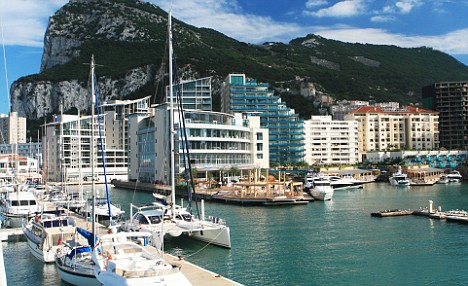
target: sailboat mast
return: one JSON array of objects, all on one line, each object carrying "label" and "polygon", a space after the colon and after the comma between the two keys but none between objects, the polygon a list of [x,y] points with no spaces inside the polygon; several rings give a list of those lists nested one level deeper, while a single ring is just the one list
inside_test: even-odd
[{"label": "sailboat mast", "polygon": [[174,106],[173,93],[173,64],[172,60],[173,56],[172,41],[172,13],[173,12],[169,11],[168,24],[169,60],[169,98],[170,104],[169,102],[170,120],[170,161],[171,169],[170,173],[171,181],[171,206],[172,210],[171,210],[174,221],[175,219],[175,140],[174,111],[173,104]]},{"label": "sailboat mast", "polygon": [[92,104],[91,109],[91,141],[90,139],[91,145],[91,171],[92,179],[91,177],[92,185],[92,222],[93,244],[93,249],[96,243],[94,234],[96,233],[95,211],[96,199],[95,182],[94,178],[95,170],[94,172],[95,164],[95,157],[94,153],[95,151],[94,136],[94,132],[95,103],[96,105],[95,99],[94,76],[94,68],[95,70],[94,61],[94,55],[92,55],[90,67],[91,85],[91,100]]}]

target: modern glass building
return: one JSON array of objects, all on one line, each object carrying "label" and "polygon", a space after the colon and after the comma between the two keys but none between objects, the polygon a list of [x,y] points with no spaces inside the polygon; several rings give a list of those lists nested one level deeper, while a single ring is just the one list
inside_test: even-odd
[{"label": "modern glass building", "polygon": [[255,80],[246,78],[245,74],[239,73],[228,74],[223,85],[221,93],[221,111],[227,113],[241,113],[259,116],[261,127],[269,129],[269,142],[270,162],[284,165],[298,163],[304,161],[304,121],[300,119],[293,109],[287,107],[279,96],[275,96],[273,91],[269,89],[269,85],[265,83],[257,83]]},{"label": "modern glass building", "polygon": [[[203,110],[208,111],[212,111],[212,96],[211,81],[211,77],[201,78],[201,79],[181,81],[179,84],[174,85],[174,94],[178,93],[182,101],[183,110],[184,109]],[[169,85],[166,88],[166,94],[169,94]],[[166,103],[169,103],[169,98],[166,98]],[[176,98],[174,98],[174,103],[178,102]]]},{"label": "modern glass building", "polygon": [[[177,134],[175,140],[175,166],[177,174],[185,172],[184,161],[188,159],[184,154],[184,144],[188,144],[190,152],[190,166],[199,173],[217,172],[221,170],[228,170],[235,168],[242,170],[249,170],[257,168],[269,168],[268,153],[268,130],[261,128],[258,117],[250,117],[239,114],[234,115],[217,112],[197,110],[184,110],[184,125],[180,124],[181,120],[179,111],[174,111],[175,129]],[[139,172],[129,172],[129,179],[137,179],[142,182],[162,182],[166,184],[170,183],[170,149],[169,110],[166,104],[162,104],[155,107],[155,115],[140,119],[132,117],[130,121],[131,129],[135,134],[139,141],[131,144],[130,157],[139,159],[130,161],[130,170],[139,170]],[[182,131],[186,131],[187,141],[182,139]]]}]

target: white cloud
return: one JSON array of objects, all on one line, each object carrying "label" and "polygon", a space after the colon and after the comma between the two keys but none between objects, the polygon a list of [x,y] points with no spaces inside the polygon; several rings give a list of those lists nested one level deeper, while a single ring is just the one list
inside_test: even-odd
[{"label": "white cloud", "polygon": [[459,55],[468,54],[468,44],[465,40],[468,36],[468,28],[454,31],[446,34],[429,36],[411,36],[400,34],[390,33],[387,31],[382,29],[370,28],[366,29],[349,27],[342,27],[344,28],[330,29],[325,29],[314,32],[323,37],[340,41],[352,43],[366,43],[380,45],[392,45],[409,48],[426,46],[454,55]]},{"label": "white cloud", "polygon": [[[300,34],[303,28],[296,24],[276,22],[272,18],[242,13],[241,9],[236,1],[222,0],[194,0],[190,1],[184,0],[173,0],[172,13],[174,17],[195,26],[212,28],[240,41],[252,43],[262,43],[268,41],[281,41],[287,38],[291,39],[296,35]],[[168,11],[171,6],[169,1],[161,0],[151,0],[151,2],[159,6],[164,10]]]},{"label": "white cloud", "polygon": [[308,0],[305,5],[307,8],[311,8],[319,6],[327,5],[328,3],[328,1],[324,0]]},{"label": "white cloud", "polygon": [[51,0],[47,1],[27,0],[10,0],[7,5],[2,5],[1,16],[1,23],[3,30],[5,45],[15,45],[39,47],[43,46],[43,39],[48,23],[48,19],[55,11],[69,1],[65,0]]},{"label": "white cloud", "polygon": [[371,21],[374,22],[381,22],[379,23],[394,21],[395,19],[395,17],[387,15],[379,15],[371,17]]},{"label": "white cloud", "polygon": [[401,2],[397,2],[395,5],[400,11],[400,12],[405,14],[410,13],[414,6],[413,3],[412,3],[408,1],[399,1]]},{"label": "white cloud", "polygon": [[304,12],[304,14],[319,17],[350,17],[354,16],[359,15],[365,12],[366,8],[363,0],[346,0],[337,3],[331,7],[321,9],[315,12],[309,11]]}]

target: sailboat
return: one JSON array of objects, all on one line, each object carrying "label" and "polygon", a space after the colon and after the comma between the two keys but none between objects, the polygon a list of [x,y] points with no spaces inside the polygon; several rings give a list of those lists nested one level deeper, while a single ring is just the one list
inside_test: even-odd
[{"label": "sailboat", "polygon": [[[139,206],[135,214],[131,214],[130,221],[122,224],[121,228],[125,230],[135,230],[150,231],[155,238],[163,237],[167,233],[172,236],[179,236],[184,233],[190,237],[199,240],[215,245],[231,249],[230,229],[223,220],[212,216],[210,220],[205,220],[204,213],[204,205],[202,200],[201,213],[200,218],[195,217],[191,212],[191,208],[188,209],[176,204],[175,193],[175,188],[176,184],[175,177],[175,136],[177,133],[175,129],[174,109],[174,89],[173,62],[172,36],[171,29],[171,16],[169,15],[169,109],[170,117],[169,121],[170,127],[170,163],[171,193],[170,198],[161,198],[155,193],[155,202],[147,206]],[[183,131],[181,136],[186,143],[186,134],[184,128],[184,120],[182,108],[180,106],[179,111],[180,124]],[[188,144],[184,144],[184,156],[188,156]],[[186,173],[191,175],[191,166],[185,167]],[[161,223],[164,222],[164,229],[161,236]],[[160,243],[158,239],[153,239],[152,243]],[[181,104],[181,98],[177,99]],[[190,159],[184,160],[189,163]],[[186,187],[190,188],[189,183]]]},{"label": "sailboat", "polygon": [[[92,232],[88,232],[87,230],[81,228],[77,228],[76,231],[86,238],[86,242],[78,241],[72,241],[72,244],[68,245],[69,251],[65,253],[65,252],[56,259],[56,267],[61,279],[66,282],[73,285],[83,285],[98,286],[102,284],[97,279],[95,275],[94,263],[92,259],[92,252],[98,240],[96,233],[94,198],[96,194],[94,180],[92,186],[91,214],[92,226]],[[91,70],[91,95],[92,99],[91,132],[91,137],[92,147],[94,150],[94,110],[95,106],[94,83],[94,56],[92,56],[90,68]],[[92,173],[94,177],[95,152],[91,152],[91,163]]]},{"label": "sailboat", "polygon": [[[153,284],[164,285],[192,285],[180,270],[180,265],[172,264],[168,263],[164,260],[162,251],[154,247],[147,245],[148,238],[152,234],[145,232],[126,232],[116,233],[117,228],[112,220],[109,195],[107,188],[107,178],[105,168],[105,161],[103,156],[104,175],[107,192],[108,214],[111,219],[109,229],[110,233],[100,236],[98,244],[92,243],[93,249],[91,258],[94,265],[94,275],[100,284],[116,286],[123,285],[149,285]],[[92,61],[92,89],[94,93],[94,61]],[[93,111],[95,101],[93,95]],[[100,150],[104,150],[102,144]],[[93,191],[94,189],[94,180],[93,182]],[[95,199],[95,190],[93,196]],[[95,220],[93,216],[93,224]]]}]

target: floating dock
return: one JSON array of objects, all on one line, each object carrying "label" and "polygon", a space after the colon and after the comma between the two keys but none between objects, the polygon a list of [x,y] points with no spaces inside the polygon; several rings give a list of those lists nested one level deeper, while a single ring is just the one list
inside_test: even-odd
[{"label": "floating dock", "polygon": [[441,206],[437,210],[433,208],[433,202],[431,199],[429,202],[429,207],[416,210],[401,210],[397,209],[391,210],[386,210],[378,212],[372,212],[370,216],[379,217],[384,217],[403,216],[407,215],[424,216],[435,219],[446,220],[450,222],[468,223],[468,211],[458,210],[442,211]]},{"label": "floating dock", "polygon": [[414,210],[403,210],[396,209],[392,210],[386,210],[379,212],[375,212],[371,213],[371,216],[380,217],[400,216],[411,215],[414,213]]}]

